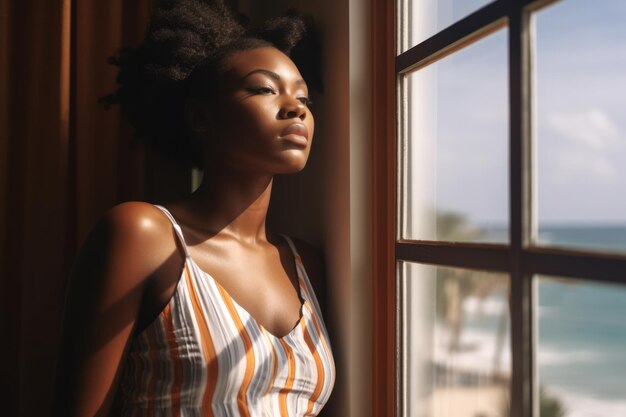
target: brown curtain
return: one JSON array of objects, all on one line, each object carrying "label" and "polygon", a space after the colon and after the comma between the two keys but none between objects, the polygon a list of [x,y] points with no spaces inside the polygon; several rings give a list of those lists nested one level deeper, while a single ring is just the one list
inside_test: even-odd
[{"label": "brown curtain", "polygon": [[116,67],[107,64],[107,58],[122,46],[135,46],[143,35],[153,0],[0,0],[0,227],[0,305],[2,309],[0,351],[3,355],[0,388],[2,404],[0,410],[2,416],[49,416],[51,406],[65,285],[78,248],[95,222],[107,209],[120,202],[130,200],[159,201],[172,197],[189,187],[191,175],[145,152],[141,147],[129,148],[131,129],[120,120],[117,108],[106,111],[97,103],[97,98],[115,89]]}]

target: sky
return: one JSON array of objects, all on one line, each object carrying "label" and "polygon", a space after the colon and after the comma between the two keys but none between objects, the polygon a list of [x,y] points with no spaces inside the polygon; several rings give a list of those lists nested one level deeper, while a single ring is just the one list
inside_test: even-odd
[{"label": "sky", "polygon": [[[626,223],[626,68],[626,0],[564,0],[538,11],[535,17],[535,53],[533,57],[534,131],[536,139],[536,206],[540,224],[568,223],[573,224]],[[475,223],[508,223],[508,82],[507,29],[503,29],[460,51],[410,75],[415,87],[411,94],[428,94],[432,109],[427,110],[432,123],[424,122],[423,115],[415,117],[409,123],[411,146],[423,147],[436,162],[436,175],[432,177],[432,201],[439,211],[453,211],[461,213]],[[420,28],[413,31],[414,41],[419,41],[489,2],[484,0],[453,0],[434,2],[420,2],[422,17]],[[414,98],[413,111],[425,111]],[[436,143],[435,150],[426,149]]]}]

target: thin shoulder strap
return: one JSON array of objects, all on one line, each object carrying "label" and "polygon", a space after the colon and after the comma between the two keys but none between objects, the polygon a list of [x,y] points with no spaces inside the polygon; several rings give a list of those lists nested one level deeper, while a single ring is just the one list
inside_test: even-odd
[{"label": "thin shoulder strap", "polygon": [[[308,300],[312,301],[316,314],[319,320],[323,322],[323,318],[320,305],[314,290],[307,273],[306,269],[298,252],[291,238],[283,233],[278,233],[283,236],[288,243],[294,253],[295,257],[298,259],[298,263],[303,273],[301,276],[305,283],[305,291]],[[322,326],[322,330],[330,347],[330,343],[327,331],[325,327],[326,326]]]},{"label": "thin shoulder strap", "polygon": [[292,251],[296,257],[300,258],[300,256],[291,238],[285,234],[279,232],[280,235],[283,236],[288,243]]},{"label": "thin shoulder strap", "polygon": [[180,227],[172,215],[165,207],[160,205],[154,204],[154,206],[160,209],[168,218],[172,224],[179,239],[183,247],[184,252],[186,257],[190,256],[188,254],[187,247],[182,231]]}]

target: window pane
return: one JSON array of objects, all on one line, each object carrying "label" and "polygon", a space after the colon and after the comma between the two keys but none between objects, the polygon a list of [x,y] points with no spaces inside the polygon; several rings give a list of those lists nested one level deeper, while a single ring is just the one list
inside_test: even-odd
[{"label": "window pane", "polygon": [[[493,1],[494,0],[406,0],[408,9],[406,16],[409,23],[407,25],[408,48],[414,46],[430,37],[445,28],[467,16]],[[400,48],[402,53],[405,50]]]},{"label": "window pane", "polygon": [[402,236],[410,239],[441,240],[472,242],[508,242],[508,117],[507,30],[503,29],[441,60],[407,75],[404,79],[405,102],[403,119],[407,137],[406,198]]},{"label": "window pane", "polygon": [[508,279],[505,275],[452,268],[437,267],[406,262],[399,262],[402,286],[403,338],[403,379],[406,383],[402,394],[404,402],[402,415],[408,417],[460,417],[491,416],[504,417],[508,415],[511,367],[508,295]]},{"label": "window pane", "polygon": [[536,97],[536,125],[538,161],[537,193],[538,243],[565,246],[623,251],[626,246],[626,120],[626,3],[622,0],[604,0],[600,2],[581,0],[565,0],[537,12],[534,18],[536,37],[535,71]]},{"label": "window pane", "polygon": [[626,286],[613,284],[600,284],[571,279],[561,279],[554,277],[538,277],[538,345],[536,357],[541,402],[544,408],[563,409],[565,417],[589,416],[620,417],[626,416],[626,320]]}]

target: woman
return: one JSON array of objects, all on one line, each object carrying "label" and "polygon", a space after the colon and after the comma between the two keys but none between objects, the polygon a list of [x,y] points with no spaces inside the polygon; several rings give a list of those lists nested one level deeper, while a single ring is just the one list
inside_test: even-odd
[{"label": "woman", "polygon": [[302,171],[309,155],[314,128],[306,83],[287,54],[301,36],[304,26],[297,17],[275,18],[262,29],[252,33],[240,26],[221,3],[209,4],[199,0],[161,1],[141,47],[118,56],[120,89],[106,100],[118,104],[147,144],[181,162],[203,168],[204,176],[200,187],[185,199],[158,206],[143,202],[126,202],[113,207],[101,218],[82,247],[73,268],[66,304],[54,415],[71,416],[215,416],[286,417],[317,415],[329,398],[336,373],[329,341],[311,281],[319,277],[320,266],[313,250],[303,242],[266,230],[265,223],[274,175]]}]

